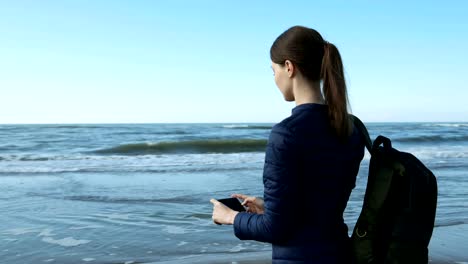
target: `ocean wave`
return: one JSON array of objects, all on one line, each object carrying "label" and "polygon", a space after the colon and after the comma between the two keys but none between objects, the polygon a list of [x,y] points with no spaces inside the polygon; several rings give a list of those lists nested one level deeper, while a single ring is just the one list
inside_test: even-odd
[{"label": "ocean wave", "polygon": [[185,141],[169,142],[147,143],[139,143],[119,145],[119,146],[93,151],[96,154],[109,154],[132,155],[164,154],[185,154],[208,153],[231,153],[254,152],[262,152],[266,149],[267,140],[259,139],[240,139],[238,140],[199,140]]},{"label": "ocean wave", "polygon": [[423,126],[442,127],[468,127],[468,123],[436,123],[434,124],[427,124]]},{"label": "ocean wave", "polygon": [[[223,164],[230,163],[229,161],[242,159],[250,153],[253,155],[265,153],[261,151],[259,152],[220,153],[183,153],[179,155],[177,160],[174,160],[173,155],[169,154],[153,155],[149,153],[145,155],[119,155],[119,153],[112,155],[94,155],[93,153],[87,154],[77,154],[73,153],[69,154],[52,155],[42,154],[6,154],[0,157],[0,162],[26,162],[30,163],[33,162],[38,164],[40,163],[65,162],[88,162],[84,165],[91,165],[90,161],[100,166],[101,162],[105,163],[113,161],[129,162],[141,164],[146,161],[145,166],[152,165],[155,161],[159,161],[159,165],[188,165],[183,162],[187,162],[192,165],[195,159],[197,164],[203,165],[205,160],[209,164],[223,162]],[[54,164],[55,168],[58,165]],[[230,156],[225,156],[229,154]]]},{"label": "ocean wave", "polygon": [[142,134],[161,135],[166,135],[164,136],[171,135],[184,135],[191,134],[191,132],[190,131],[178,130],[175,130],[171,131],[145,131],[144,133],[140,131],[124,131],[112,133],[114,135],[138,135]]},{"label": "ocean wave", "polygon": [[[92,156],[76,155],[58,155],[28,154],[11,154],[13,155],[8,155],[0,156],[0,161],[4,161],[8,162],[15,161],[36,162],[53,161],[57,161],[78,160],[88,160],[93,159],[97,160],[98,159]],[[119,157],[115,157],[116,160]]]},{"label": "ocean wave", "polygon": [[54,244],[65,247],[73,247],[77,246],[91,242],[90,240],[80,240],[75,239],[72,237],[68,237],[61,239],[55,239],[51,237],[44,237],[43,236],[42,241],[47,243]]},{"label": "ocean wave", "polygon": [[467,141],[468,143],[468,135],[454,136],[430,135],[432,136],[417,136],[403,137],[399,138],[397,137],[392,139],[393,141],[405,143],[414,143],[443,142],[462,142]]},{"label": "ocean wave", "polygon": [[459,219],[461,220],[451,219],[453,220],[440,221],[435,223],[434,227],[443,227],[454,226],[467,224],[468,222],[467,220]]},{"label": "ocean wave", "polygon": [[100,129],[98,128],[103,128],[103,126],[88,125],[84,124],[80,124],[76,125],[52,125],[42,127],[44,128],[64,128],[68,129],[83,128],[89,129],[90,128],[95,128]]},{"label": "ocean wave", "polygon": [[89,202],[115,203],[136,204],[161,203],[189,204],[198,204],[204,200],[191,196],[182,196],[167,198],[159,198],[129,197],[112,197],[106,196],[84,195],[76,195],[74,196],[55,197],[55,198],[67,200]]},{"label": "ocean wave", "polygon": [[[21,161],[45,161],[50,160],[50,157],[42,157],[39,156],[35,157],[22,157],[18,159]],[[53,157],[52,159],[54,159]]]},{"label": "ocean wave", "polygon": [[234,124],[232,125],[225,125],[221,126],[224,128],[235,129],[270,129],[273,127],[270,125],[242,125]]},{"label": "ocean wave", "polygon": [[93,154],[85,155],[77,155],[72,153],[54,156],[52,155],[10,155],[0,156],[0,176],[11,176],[20,174],[37,175],[63,173],[148,173],[160,174],[178,172],[189,173],[249,170],[261,168],[264,160],[264,152],[246,152],[242,153],[221,153],[199,154],[179,154],[175,156],[174,154],[152,155],[97,155]]},{"label": "ocean wave", "polygon": [[189,173],[212,172],[229,172],[249,170],[257,170],[262,168],[260,166],[253,166],[231,167],[215,167],[213,166],[209,167],[187,168],[180,168],[154,169],[143,167],[138,168],[138,167],[119,166],[96,168],[30,168],[30,167],[18,169],[0,169],[0,176],[11,176],[28,174],[29,175],[47,175],[61,173],[91,173],[95,174],[104,173],[150,173],[154,174],[175,173]]}]

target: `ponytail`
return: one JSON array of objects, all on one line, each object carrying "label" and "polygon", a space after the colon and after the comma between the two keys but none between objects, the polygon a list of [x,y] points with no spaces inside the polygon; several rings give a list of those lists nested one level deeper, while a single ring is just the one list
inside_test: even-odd
[{"label": "ponytail", "polygon": [[348,113],[348,99],[341,57],[336,46],[328,42],[325,42],[324,47],[324,52],[321,70],[321,77],[323,81],[323,91],[326,103],[328,104],[330,124],[336,134],[342,141],[346,141],[352,131],[352,128]]},{"label": "ponytail", "polygon": [[313,82],[318,81],[323,81],[323,93],[325,102],[328,106],[328,112],[331,129],[339,138],[343,143],[347,140],[352,131],[352,123],[348,115],[348,104],[347,91],[345,82],[341,57],[337,48],[332,44],[325,41],[321,35],[316,30],[301,26],[293,26],[280,35],[274,42],[270,50],[270,56],[273,63],[282,64],[287,60],[291,60],[306,79]]}]

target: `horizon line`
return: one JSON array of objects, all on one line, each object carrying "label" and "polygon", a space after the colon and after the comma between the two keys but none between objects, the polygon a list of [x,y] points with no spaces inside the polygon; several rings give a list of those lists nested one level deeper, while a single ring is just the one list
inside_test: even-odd
[{"label": "horizon line", "polygon": [[[151,124],[275,124],[280,122],[270,122],[261,121],[257,122],[104,122],[74,123],[0,123],[0,125],[128,125]],[[365,123],[468,123],[468,121],[362,121]]]}]

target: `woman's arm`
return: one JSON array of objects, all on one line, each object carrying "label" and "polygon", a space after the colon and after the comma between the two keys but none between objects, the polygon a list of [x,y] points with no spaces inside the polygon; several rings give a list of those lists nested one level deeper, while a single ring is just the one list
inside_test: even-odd
[{"label": "woman's arm", "polygon": [[297,199],[298,187],[297,183],[298,159],[298,147],[296,146],[295,139],[292,134],[287,128],[279,124],[274,127],[271,132],[266,152],[263,175],[264,187],[264,204],[265,210],[263,214],[238,213],[234,219],[234,230],[235,234],[239,239],[246,240],[254,240],[272,243],[280,243],[285,240],[294,228],[297,211],[299,208]]}]

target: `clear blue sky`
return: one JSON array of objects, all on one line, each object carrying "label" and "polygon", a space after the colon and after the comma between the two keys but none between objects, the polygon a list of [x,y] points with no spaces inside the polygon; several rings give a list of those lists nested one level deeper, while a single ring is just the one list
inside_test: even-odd
[{"label": "clear blue sky", "polygon": [[295,104],[285,102],[275,85],[270,67],[269,48],[276,37],[290,26],[303,25],[317,29],[329,41],[337,45],[343,57],[353,113],[368,121],[468,121],[468,1],[221,1],[217,0],[127,1],[108,0],[56,1],[0,1],[0,123],[119,123],[162,122],[278,122],[289,115]]}]

